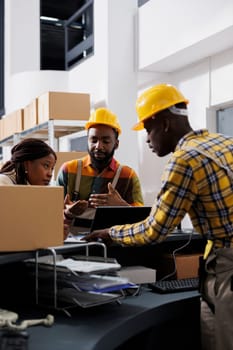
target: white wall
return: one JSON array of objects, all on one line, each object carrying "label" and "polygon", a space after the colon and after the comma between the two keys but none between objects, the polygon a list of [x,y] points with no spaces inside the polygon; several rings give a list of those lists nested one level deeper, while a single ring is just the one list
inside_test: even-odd
[{"label": "white wall", "polygon": [[119,6],[119,0],[96,0],[94,8],[95,40],[95,54],[85,62],[68,72],[39,71],[38,57],[39,53],[39,0],[20,0],[20,8],[17,0],[7,0],[6,5],[6,78],[6,109],[8,113],[27,104],[30,100],[46,90],[86,92],[90,93],[93,106],[104,104],[109,105],[118,115],[124,131],[120,139],[120,148],[116,155],[120,161],[130,164],[139,172],[146,204],[151,204],[159,190],[162,171],[167,158],[159,158],[147,148],[145,131],[133,132],[130,127],[136,122],[135,103],[137,94],[148,87],[161,82],[168,82],[177,85],[190,101],[189,106],[190,122],[194,129],[201,128],[211,125],[211,118],[215,117],[215,109],[222,104],[233,105],[233,0],[172,0],[150,0],[137,10],[136,0],[126,0]]},{"label": "white wall", "polygon": [[137,0],[124,0],[124,5],[119,7],[119,0],[101,0],[101,7],[100,2],[96,1],[95,6],[94,22],[95,26],[95,55],[81,65],[78,66],[70,72],[70,87],[74,90],[79,91],[84,89],[91,93],[92,103],[93,107],[103,105],[107,106],[118,115],[120,123],[123,127],[122,134],[120,137],[120,146],[116,153],[116,157],[121,161],[131,166],[137,171],[138,169],[138,152],[135,152],[135,144],[137,144],[137,136],[130,128],[136,120],[135,106],[135,102],[137,95],[137,71],[135,49],[135,32],[137,9]]},{"label": "white wall", "polygon": [[181,0],[150,0],[139,10],[139,68],[147,70],[170,72],[181,68],[185,65],[193,63],[203,58],[217,53],[232,47],[233,43],[233,4],[232,0],[197,0],[193,1]]},{"label": "white wall", "polygon": [[[190,101],[188,106],[191,126],[196,129],[215,125],[210,119],[215,117],[216,106],[222,104],[233,105],[233,37],[232,33],[233,25],[233,2],[229,0],[186,1],[182,0],[165,1],[161,0],[151,0],[141,7],[139,13],[139,36],[138,85],[139,91],[161,82],[174,83]],[[168,157],[160,158],[150,152],[145,142],[146,134],[142,131],[139,136],[139,173],[147,204],[151,204],[160,187],[160,179],[163,167]],[[190,221],[186,217],[183,225],[190,226]]]},{"label": "white wall", "polygon": [[[24,1],[5,2],[7,7],[7,2],[9,5],[8,9],[10,12],[10,19],[9,23],[10,31],[10,35],[12,35],[10,42],[10,70],[13,75],[19,72],[26,71],[35,70],[35,67],[38,71],[40,64],[40,47],[38,42],[39,32],[39,24],[40,20],[38,16],[39,10],[39,1],[23,0]],[[30,36],[30,46],[27,39]]]},{"label": "white wall", "polygon": [[6,115],[17,109],[25,107],[34,98],[47,91],[69,91],[68,80],[68,73],[59,71],[39,71],[40,65],[40,22],[39,18],[40,14],[39,0],[9,0],[5,2],[5,103]]},{"label": "white wall", "polygon": [[[124,7],[120,6],[118,0],[103,0],[95,2],[94,11],[95,39],[95,55],[80,65],[68,72],[44,71],[39,72],[39,61],[33,58],[29,65],[24,63],[30,58],[30,47],[34,48],[32,57],[39,57],[39,21],[34,19],[39,19],[39,0],[21,0],[20,4],[19,17],[16,17],[18,0],[10,0],[6,9],[6,17],[12,25],[6,27],[6,42],[10,44],[6,51],[6,61],[10,61],[7,71],[5,88],[6,92],[6,114],[18,108],[22,108],[26,105],[35,97],[46,91],[59,91],[86,92],[90,93],[93,107],[105,104],[117,114],[121,123],[125,124],[120,140],[120,147],[116,154],[119,160],[138,170],[138,152],[134,152],[137,141],[137,135],[129,128],[136,120],[134,104],[137,96],[137,73],[135,61],[135,19],[137,11],[137,0],[124,0]],[[28,20],[28,13],[32,14],[33,23]],[[19,38],[23,38],[22,45],[19,45]],[[20,25],[21,21],[24,21],[24,26]]]}]

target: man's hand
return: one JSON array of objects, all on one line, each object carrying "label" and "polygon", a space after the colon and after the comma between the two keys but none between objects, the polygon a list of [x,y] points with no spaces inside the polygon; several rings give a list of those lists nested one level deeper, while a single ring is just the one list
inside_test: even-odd
[{"label": "man's hand", "polygon": [[64,200],[64,204],[63,217],[63,228],[64,236],[64,240],[68,237],[71,223],[72,223],[73,217],[74,216],[68,216],[70,215],[66,214],[66,205],[67,205],[73,202],[70,201],[70,196],[67,194]]},{"label": "man's hand", "polygon": [[112,184],[110,183],[108,183],[108,191],[110,192],[103,194],[91,194],[90,197],[89,202],[92,207],[105,206],[129,206],[129,204],[122,198],[117,190],[113,188]]},{"label": "man's hand", "polygon": [[64,239],[65,241],[68,236],[70,231],[70,221],[67,221],[67,219],[64,219],[63,227]]},{"label": "man's hand", "polygon": [[84,236],[81,240],[83,240],[89,242],[96,241],[100,241],[106,244],[106,245],[110,245],[112,242],[112,240],[109,234],[109,229],[107,228],[108,229],[96,230],[89,234],[85,235]]}]

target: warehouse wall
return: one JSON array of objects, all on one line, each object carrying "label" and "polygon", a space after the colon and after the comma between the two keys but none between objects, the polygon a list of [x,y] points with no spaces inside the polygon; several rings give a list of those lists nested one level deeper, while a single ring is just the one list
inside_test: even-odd
[{"label": "warehouse wall", "polygon": [[190,101],[189,107],[190,121],[193,128],[209,127],[214,130],[215,110],[223,105],[233,105],[233,4],[231,0],[197,0],[193,1],[177,0],[170,1],[150,0],[138,9],[136,0],[124,0],[124,5],[119,7],[119,0],[96,0],[94,17],[95,31],[95,55],[69,72],[39,71],[38,57],[39,53],[39,0],[20,0],[20,8],[17,0],[7,0],[6,5],[6,109],[7,113],[28,103],[31,99],[47,90],[87,92],[91,94],[92,106],[107,105],[117,113],[123,128],[123,133],[120,139],[120,148],[117,154],[119,160],[132,166],[138,171],[145,196],[146,204],[151,204],[160,187],[160,177],[167,158],[159,158],[147,148],[145,131],[133,132],[130,127],[136,122],[135,101],[139,92],[152,85],[163,82],[176,84]]}]

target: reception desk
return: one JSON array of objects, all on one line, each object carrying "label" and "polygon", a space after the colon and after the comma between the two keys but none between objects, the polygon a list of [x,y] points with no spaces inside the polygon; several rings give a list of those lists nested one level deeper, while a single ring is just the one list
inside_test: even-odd
[{"label": "reception desk", "polygon": [[99,306],[94,308],[86,309],[75,308],[71,311],[72,315],[71,317],[59,312],[55,316],[55,323],[52,327],[38,326],[28,328],[29,338],[29,349],[38,350],[110,350],[137,349],[150,350],[148,349],[165,350],[175,346],[180,349],[200,350],[199,320],[199,293],[195,291],[190,292],[174,293],[163,295],[150,292],[148,289],[143,289],[140,295],[127,297],[123,300],[121,306],[116,303]]},{"label": "reception desk", "polygon": [[[24,304],[20,301],[30,299],[31,294],[24,268],[23,260],[35,256],[35,252],[23,252],[25,253],[0,254],[0,274],[2,282],[0,295],[1,299],[1,308],[6,308],[19,314],[19,322],[26,319],[43,318],[49,313],[53,313],[56,321],[52,327],[36,326],[27,329],[29,336],[28,350],[122,350],[130,349],[155,350],[169,350],[175,346],[182,350],[200,350],[200,307],[199,302],[200,296],[197,291],[165,294],[163,295],[151,292],[148,288],[143,287],[138,296],[129,296],[123,299],[120,305],[116,302],[86,309],[77,307],[70,310],[71,317],[67,316],[63,311],[43,309],[30,305]],[[150,265],[152,265],[158,252],[158,248],[164,246],[162,244],[148,247],[151,251],[150,255],[147,250],[142,249],[145,254],[141,255],[142,250],[138,249],[136,258],[145,260],[148,255],[150,259]],[[181,243],[180,238],[188,239],[182,235],[172,243],[176,245]],[[132,264],[134,249],[127,257],[128,261]],[[119,250],[112,255],[118,259]],[[125,253],[129,253],[130,249],[121,248]],[[199,248],[200,241],[196,240]]]}]

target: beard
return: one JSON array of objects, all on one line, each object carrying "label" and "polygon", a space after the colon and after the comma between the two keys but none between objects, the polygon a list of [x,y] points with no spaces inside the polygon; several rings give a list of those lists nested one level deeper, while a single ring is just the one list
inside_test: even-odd
[{"label": "beard", "polygon": [[104,157],[99,159],[100,158],[96,158],[95,153],[95,152],[88,150],[89,156],[90,154],[91,162],[93,167],[99,170],[102,170],[107,167],[110,163],[114,155],[115,149],[114,147],[113,150],[109,153],[105,152],[101,152],[102,155],[104,155]]}]

